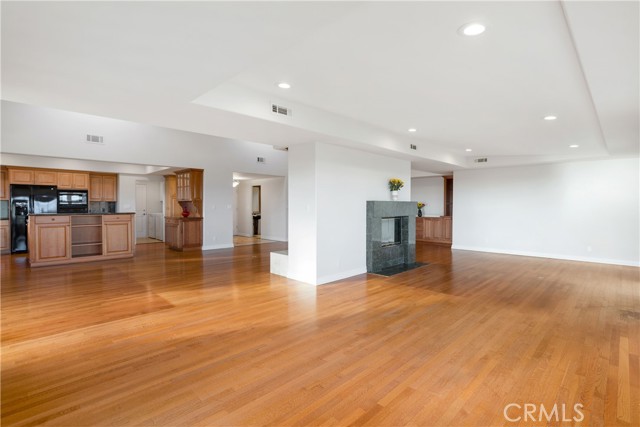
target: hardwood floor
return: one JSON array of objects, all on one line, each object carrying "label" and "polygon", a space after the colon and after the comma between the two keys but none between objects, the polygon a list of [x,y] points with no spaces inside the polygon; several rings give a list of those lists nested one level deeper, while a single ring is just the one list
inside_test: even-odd
[{"label": "hardwood floor", "polygon": [[[365,274],[318,288],[269,274],[269,251],[285,249],[286,243],[273,243],[203,253],[168,251],[161,245],[140,245],[134,259],[29,269],[23,256],[2,256],[2,426],[56,425],[73,426],[159,425],[164,426],[265,425],[480,426],[523,425],[640,426],[640,276],[637,268],[457,251],[445,247],[418,245],[417,260],[430,264],[390,278]],[[540,414],[542,404],[551,421]]]}]

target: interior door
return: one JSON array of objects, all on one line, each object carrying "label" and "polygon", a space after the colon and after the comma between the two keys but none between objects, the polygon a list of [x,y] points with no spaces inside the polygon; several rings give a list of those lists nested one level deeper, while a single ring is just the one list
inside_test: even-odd
[{"label": "interior door", "polygon": [[136,183],[136,201],[135,216],[136,234],[136,238],[141,238],[148,237],[147,220],[147,185]]}]

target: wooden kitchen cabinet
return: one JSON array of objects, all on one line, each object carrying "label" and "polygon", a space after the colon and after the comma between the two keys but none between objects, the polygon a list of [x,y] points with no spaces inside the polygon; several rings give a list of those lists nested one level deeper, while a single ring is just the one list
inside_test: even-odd
[{"label": "wooden kitchen cabinet", "polygon": [[133,253],[133,247],[135,243],[133,236],[132,222],[131,215],[107,215],[103,216],[103,232],[104,254],[106,256],[129,254]]},{"label": "wooden kitchen cabinet", "polygon": [[10,252],[10,241],[9,220],[0,220],[0,253],[4,254]]},{"label": "wooden kitchen cabinet", "polygon": [[34,185],[38,185],[57,186],[58,182],[57,177],[57,172],[54,170],[43,170],[37,169],[33,171],[34,177]]},{"label": "wooden kitchen cabinet", "polygon": [[203,242],[203,235],[202,218],[192,218],[165,218],[165,243],[169,245],[170,249],[181,251],[192,250],[201,250]]},{"label": "wooden kitchen cabinet", "polygon": [[166,200],[164,216],[167,217],[180,217],[183,209],[178,202],[177,193],[177,177],[174,175],[164,175],[165,183],[165,200]]},{"label": "wooden kitchen cabinet", "polygon": [[89,173],[66,171],[60,171],[57,173],[58,181],[58,188],[62,189],[85,190],[89,188]]},{"label": "wooden kitchen cabinet", "polygon": [[0,169],[0,200],[9,200],[10,193],[9,186],[8,173],[7,169],[3,167],[3,168]]},{"label": "wooden kitchen cabinet", "polygon": [[30,185],[34,184],[34,171],[31,169],[20,169],[8,168],[9,178],[9,184],[15,184]]},{"label": "wooden kitchen cabinet", "polygon": [[416,241],[435,243],[450,245],[452,242],[452,218],[444,216],[445,217],[416,217]]},{"label": "wooden kitchen cabinet", "polygon": [[117,196],[116,192],[117,184],[117,175],[103,175],[91,174],[89,178],[89,201],[117,201]]},{"label": "wooden kitchen cabinet", "polygon": [[203,179],[203,170],[199,169],[186,169],[175,172],[177,184],[176,185],[177,199],[181,204],[186,203],[192,216],[201,216],[202,211]]},{"label": "wooden kitchen cabinet", "polygon": [[124,213],[125,214],[69,215],[32,215],[29,224],[29,263],[33,267],[133,257],[135,252],[135,238],[133,232],[133,220],[134,214]]},{"label": "wooden kitchen cabinet", "polygon": [[70,259],[71,238],[70,235],[70,217],[67,215],[60,216],[56,215],[54,216],[33,216],[29,223],[28,229],[29,251],[29,259],[31,264],[40,264],[44,265],[56,263],[65,262]]}]

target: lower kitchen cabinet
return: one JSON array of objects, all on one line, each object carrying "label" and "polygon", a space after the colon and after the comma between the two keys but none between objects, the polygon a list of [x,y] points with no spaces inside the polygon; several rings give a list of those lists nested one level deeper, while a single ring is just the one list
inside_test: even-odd
[{"label": "lower kitchen cabinet", "polygon": [[416,217],[416,241],[445,244],[450,245],[452,242],[452,218],[447,216],[443,216],[439,217]]},{"label": "lower kitchen cabinet", "polygon": [[32,215],[29,224],[28,234],[29,244],[29,262],[32,267],[42,266],[133,257],[135,252],[135,241],[132,222],[134,214],[124,214],[88,215]]},{"label": "lower kitchen cabinet", "polygon": [[165,242],[171,249],[179,251],[190,250],[201,250],[203,242],[203,231],[202,222],[203,218],[173,218],[167,217],[165,220]]},{"label": "lower kitchen cabinet", "polygon": [[0,220],[0,253],[4,254],[10,252],[10,239],[9,220]]},{"label": "lower kitchen cabinet", "polygon": [[130,254],[133,250],[133,246],[135,243],[132,234],[132,223],[130,215],[109,215],[107,216],[103,216],[103,231],[104,253],[105,256],[113,255]]},{"label": "lower kitchen cabinet", "polygon": [[61,216],[56,215],[52,216],[30,216],[33,220],[29,222],[29,233],[28,237],[29,245],[29,257],[31,264],[45,264],[64,263],[69,261],[71,252],[70,216],[66,215]]}]

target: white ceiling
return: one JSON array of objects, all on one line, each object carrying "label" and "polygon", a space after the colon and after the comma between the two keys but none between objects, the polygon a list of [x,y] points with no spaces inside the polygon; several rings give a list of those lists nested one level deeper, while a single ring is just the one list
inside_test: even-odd
[{"label": "white ceiling", "polygon": [[[472,2],[2,2],[2,99],[69,110],[279,146],[315,141],[325,141],[409,159],[416,170],[439,173],[467,167],[484,167],[638,154],[639,2],[540,1],[536,2]],[[487,32],[474,38],[459,36],[458,27],[474,20],[486,24]],[[269,111],[272,102],[292,108],[292,117],[278,116]],[[275,85],[282,80],[293,85],[285,91]],[[541,118],[549,113],[559,117],[551,123]],[[483,166],[472,161],[477,157],[489,157]],[[407,130],[410,126],[419,130],[411,135]]]}]

